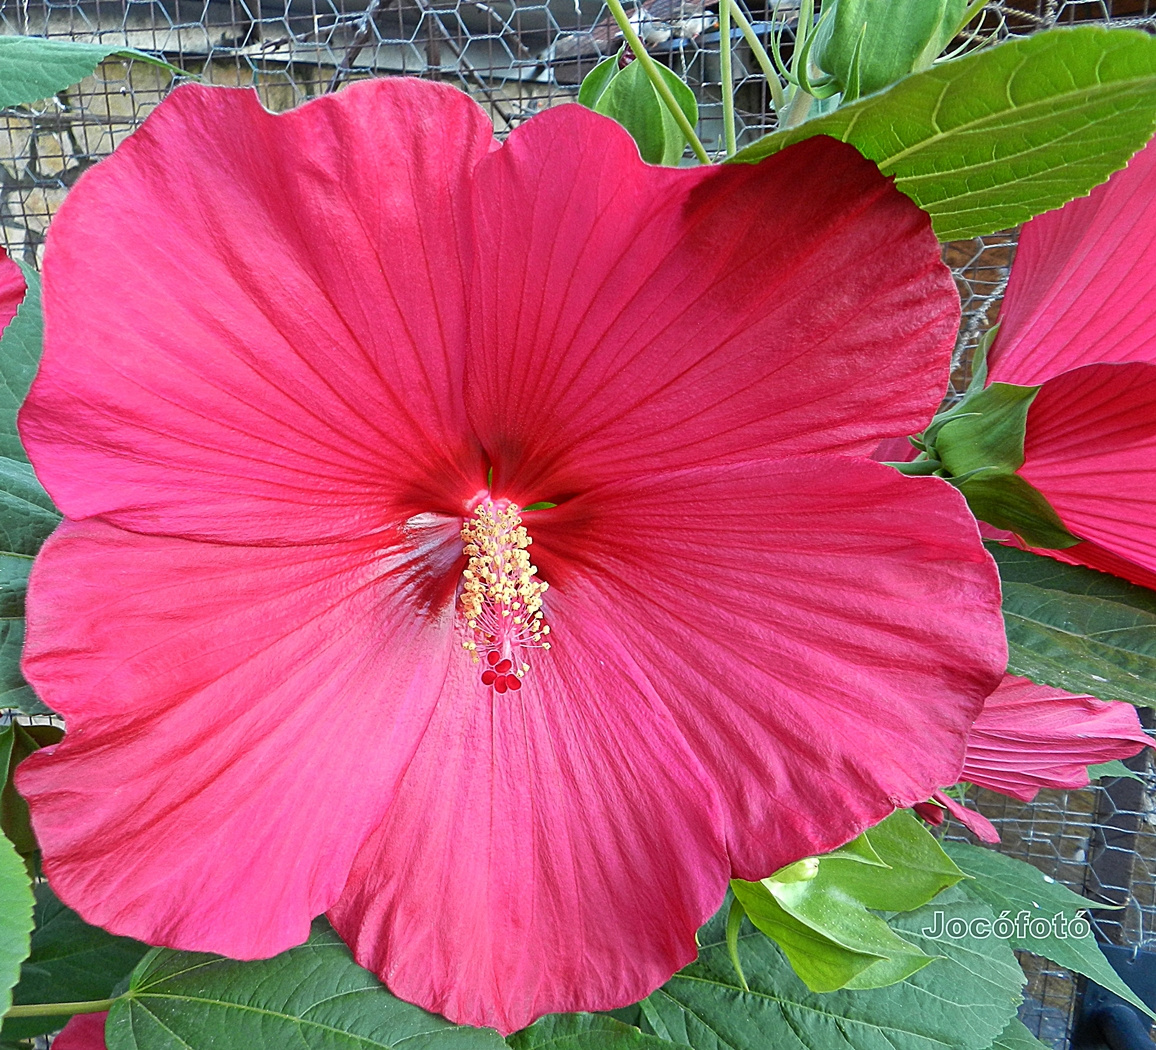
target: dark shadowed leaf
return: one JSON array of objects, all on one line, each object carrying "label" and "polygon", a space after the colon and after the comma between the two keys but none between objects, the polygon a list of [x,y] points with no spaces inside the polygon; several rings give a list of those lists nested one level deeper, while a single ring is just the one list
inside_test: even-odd
[{"label": "dark shadowed leaf", "polygon": [[[115,937],[86,923],[58,900],[46,884],[35,887],[35,926],[31,940],[31,953],[22,968],[13,1000],[17,1004],[90,1001],[108,998],[117,985],[127,978],[147,950],[147,946],[126,938]],[[0,1032],[0,1039],[17,1040],[58,1029],[63,1022],[60,1016],[6,1019]]]},{"label": "dark shadowed leaf", "polygon": [[636,1028],[600,1014],[578,1013],[546,1016],[527,1028],[510,1036],[507,1041],[514,1050],[665,1050],[690,1050],[683,1044],[676,1044],[652,1035],[645,1035]]},{"label": "dark shadowed leaf", "polygon": [[158,949],[146,956],[133,975],[127,996],[113,1005],[105,1032],[109,1050],[187,1050],[191,1047],[218,1050],[253,1050],[257,1047],[293,1047],[299,1050],[418,1050],[507,1050],[507,1043],[493,1030],[459,1026],[392,996],[374,975],[356,965],[346,947],[323,919],[318,919],[308,942],[265,961],[239,962],[211,955]]},{"label": "dark shadowed leaf", "polygon": [[1072,692],[1156,708],[1156,593],[1107,574],[999,544],[987,544],[999,567],[1003,588],[1003,609],[1009,644],[1009,673]]}]

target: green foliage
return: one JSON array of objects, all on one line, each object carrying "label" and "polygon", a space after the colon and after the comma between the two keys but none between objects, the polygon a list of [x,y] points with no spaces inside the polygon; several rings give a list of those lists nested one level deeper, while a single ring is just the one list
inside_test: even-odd
[{"label": "green foliage", "polygon": [[0,828],[22,857],[30,858],[39,850],[31,826],[27,804],[15,789],[12,779],[15,769],[22,761],[39,748],[60,742],[64,730],[52,725],[36,725],[28,726],[12,723],[0,731],[0,797]]},{"label": "green foliage", "polygon": [[1092,765],[1087,767],[1087,773],[1090,781],[1106,778],[1122,778],[1144,782],[1144,777],[1127,766],[1119,759]]},{"label": "green foliage", "polygon": [[508,1037],[507,1043],[516,1050],[664,1050],[690,1050],[683,1044],[676,1044],[652,1035],[645,1035],[636,1028],[601,1014],[578,1013],[574,1014],[549,1015],[540,1019],[529,1027]]},{"label": "green foliage", "polygon": [[[885,920],[868,909],[906,912],[921,907],[947,887],[964,877],[933,837],[907,810],[901,810],[836,852],[795,864],[758,883],[732,879],[732,891],[751,922],[780,946],[799,977],[814,991],[831,991],[841,988],[878,988],[904,980],[932,960],[917,947],[895,933]],[[734,942],[738,926],[731,924],[729,943],[742,976],[742,962]]]},{"label": "green foliage", "polygon": [[851,143],[897,181],[895,185],[929,213],[941,240],[967,238],[1008,228],[1084,194],[1122,166],[1150,138],[1156,121],[1156,39],[1137,31],[1082,27],[1053,30],[1010,41],[907,77],[882,91],[791,129],[775,132],[739,152],[732,160],[751,163],[813,135],[827,135]]},{"label": "green foliage", "polygon": [[1156,592],[1130,584],[1111,575],[998,544],[987,544],[998,565],[1003,586],[1003,610],[1009,646],[1008,672],[1078,694],[1127,701],[1140,706],[1156,707]]},{"label": "green foliage", "polygon": [[19,665],[24,636],[24,594],[33,556],[61,518],[33,473],[19,439],[16,422],[18,410],[27,393],[41,356],[43,333],[39,278],[33,270],[24,268],[28,290],[16,316],[4,330],[0,343],[0,708],[16,708],[26,713],[43,714],[49,710],[35,695],[22,676]]},{"label": "green foliage", "polygon": [[[1087,909],[1104,907],[1081,897],[1029,864],[988,849],[950,841],[944,846],[957,864],[973,878],[961,886],[971,898],[983,901],[999,915],[1007,914],[1015,931],[1008,939],[1012,947],[1029,951],[1090,978],[1152,1016],[1156,1017],[1121,979],[1102,954],[1090,929],[1082,936],[1073,936],[1071,930],[1058,931],[1051,924],[1049,934],[1034,932],[1029,919],[1040,919],[1041,928],[1058,915],[1069,921]],[[1029,918],[1017,924],[1015,920],[1022,915]]]},{"label": "green foliage", "polygon": [[1047,1046],[1034,1036],[1018,1018],[1013,1018],[1005,1030],[994,1042],[991,1050],[1048,1050]]},{"label": "green foliage", "polygon": [[953,887],[931,904],[892,920],[896,930],[927,954],[938,958],[907,980],[878,990],[812,993],[795,974],[778,948],[760,933],[748,929],[738,936],[749,988],[744,988],[730,963],[725,942],[725,909],[700,931],[700,957],[642,1003],[644,1018],[657,1035],[702,1050],[829,1050],[987,1050],[1014,1016],[1024,977],[1005,941],[994,938],[935,938],[923,932],[933,926],[933,909],[939,908],[965,921],[992,915],[985,905],[966,899]]},{"label": "green foliage", "polygon": [[168,64],[135,50],[114,46],[28,36],[0,36],[0,108],[37,101],[49,97],[89,76],[103,60],[114,54],[178,70]]},{"label": "green foliage", "polygon": [[[582,85],[579,101],[620,123],[634,138],[643,159],[651,164],[676,165],[682,157],[687,141],[676,121],[658,95],[640,62],[634,60],[620,70],[616,59],[607,59],[588,74]],[[672,92],[679,106],[693,127],[698,121],[697,102],[691,90],[672,70],[657,64],[658,72]]]},{"label": "green foliage", "polygon": [[[35,887],[35,926],[31,939],[31,953],[23,964],[13,1001],[18,1004],[95,1001],[109,998],[118,984],[125,980],[148,950],[147,946],[126,938],[116,937],[88,924],[56,898],[46,883]],[[0,1037],[6,1040],[24,1039],[59,1028],[65,1021],[61,1015],[5,1019]]]},{"label": "green foliage", "polygon": [[255,1047],[294,1047],[306,1050],[382,1050],[403,1046],[443,1050],[506,1050],[508,1044],[493,1030],[458,1026],[392,996],[373,975],[355,964],[347,948],[323,919],[318,919],[307,943],[265,961],[239,962],[211,955],[156,949],[146,955],[133,974],[127,995],[112,1006],[106,1028],[107,1050],[186,1050],[190,1047],[212,1047],[216,1050],[251,1050]]},{"label": "green foliage", "polygon": [[0,1015],[7,1011],[12,1002],[12,988],[16,985],[22,962],[28,957],[30,946],[30,934],[33,924],[33,898],[29,875],[22,859],[10,841],[0,835]]},{"label": "green foliage", "polygon": [[953,37],[967,9],[967,0],[829,0],[823,5],[824,17],[816,33],[810,56],[820,69],[834,78],[845,102],[880,90],[911,72],[927,68]]}]

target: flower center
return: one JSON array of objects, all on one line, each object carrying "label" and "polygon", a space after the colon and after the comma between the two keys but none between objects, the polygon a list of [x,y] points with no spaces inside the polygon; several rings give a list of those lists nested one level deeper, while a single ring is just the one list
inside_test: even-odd
[{"label": "flower center", "polygon": [[531,649],[549,650],[550,627],[543,621],[542,598],[549,584],[539,580],[526,548],[533,542],[522,524],[517,504],[486,498],[463,525],[461,534],[468,565],[463,574],[463,587],[460,600],[467,636],[462,645],[482,667],[481,682],[498,693],[521,689],[523,675],[529,670],[528,658]]}]

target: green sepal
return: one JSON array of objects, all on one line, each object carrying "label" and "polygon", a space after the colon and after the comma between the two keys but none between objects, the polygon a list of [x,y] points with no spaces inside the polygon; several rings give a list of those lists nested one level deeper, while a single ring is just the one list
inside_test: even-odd
[{"label": "green sepal", "polygon": [[980,473],[956,485],[976,517],[996,527],[1014,532],[1030,547],[1041,549],[1065,549],[1082,541],[1069,532],[1046,498],[1033,486],[1017,474],[1007,474],[993,471]]},{"label": "green sepal", "polygon": [[835,0],[824,5],[824,17],[817,28],[811,57],[817,66],[837,81],[846,103],[879,90],[912,72],[927,68],[951,39],[967,7],[966,0]]},{"label": "green sepal", "polygon": [[[940,461],[942,474],[960,489],[976,517],[994,526],[1015,532],[1031,547],[1062,550],[1081,541],[1067,529],[1044,495],[1016,473],[1023,466],[1025,436],[1029,409],[1041,387],[994,383],[984,387],[973,383],[963,400],[936,418],[922,437],[932,459]],[[980,373],[986,377],[985,356],[980,362]]]},{"label": "green sepal", "polygon": [[[634,61],[615,72],[598,94],[594,110],[615,120],[623,126],[635,140],[643,160],[656,165],[676,166],[682,158],[687,141],[677,123],[656,92],[640,62]],[[692,127],[698,120],[698,107],[693,92],[672,70],[658,64],[657,68]],[[596,87],[592,85],[590,95],[594,94]]]},{"label": "green sepal", "polygon": [[583,78],[577,98],[578,103],[592,109],[596,109],[596,104],[617,72],[623,51],[621,48],[617,55],[605,59],[597,65]]}]

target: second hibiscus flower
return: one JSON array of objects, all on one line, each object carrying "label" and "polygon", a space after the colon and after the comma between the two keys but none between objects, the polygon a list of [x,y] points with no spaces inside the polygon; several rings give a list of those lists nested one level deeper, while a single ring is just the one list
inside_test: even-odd
[{"label": "second hibiscus flower", "polygon": [[575,105],[545,112],[496,145],[483,110],[461,94],[423,82],[367,83],[274,117],[247,92],[181,87],[122,149],[79,181],[53,226],[45,258],[46,351],[21,427],[36,469],[68,519],[47,545],[29,587],[26,675],[68,724],[65,742],[20,768],[52,886],[88,920],[153,943],[254,958],[300,943],[321,911],[393,992],[461,1021],[516,1030],[544,1012],[615,1007],[639,999],[695,955],[695,930],[720,904],[730,875],[753,879],[832,846],[958,777],[968,728],[1005,667],[997,579],[962,498],[939,478],[907,478],[865,458],[881,437],[926,426],[944,390],[959,306],[926,217],[847,145],[815,138],[754,167],[678,170],[646,167],[621,128]]}]

